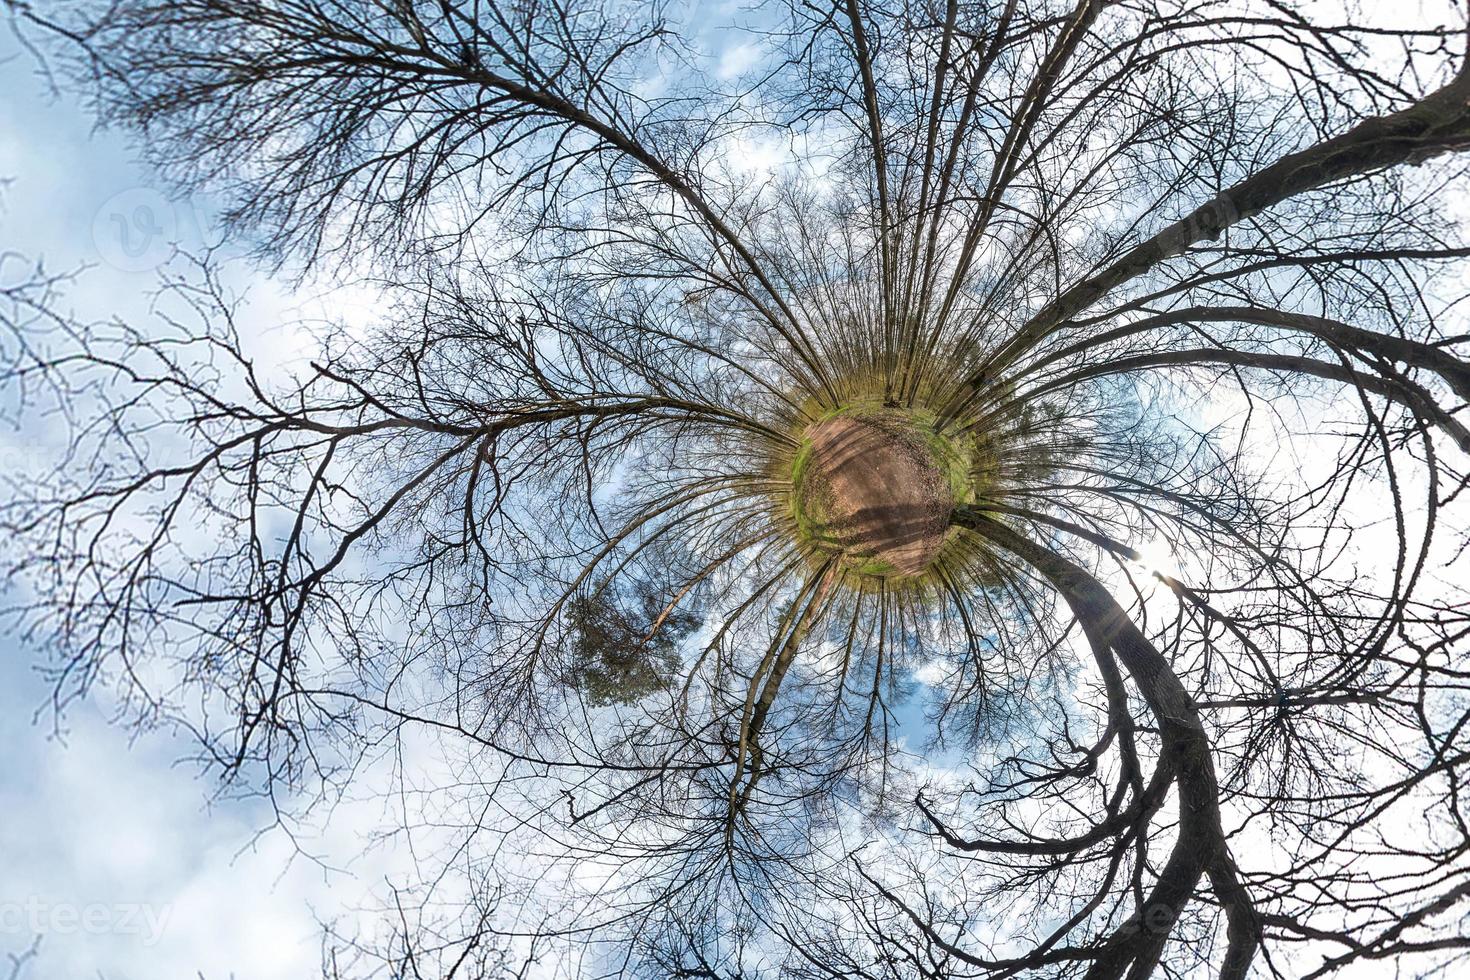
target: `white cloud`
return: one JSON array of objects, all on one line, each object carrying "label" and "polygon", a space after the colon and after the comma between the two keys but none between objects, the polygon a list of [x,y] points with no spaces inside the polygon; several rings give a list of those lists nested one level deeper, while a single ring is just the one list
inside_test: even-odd
[{"label": "white cloud", "polygon": [[916,681],[930,687],[937,687],[943,683],[948,673],[948,668],[943,662],[936,660],[924,664],[913,671],[913,676]]},{"label": "white cloud", "polygon": [[[0,763],[0,806],[8,817],[0,826],[0,851],[6,855],[6,874],[0,884],[0,951],[17,953],[40,935],[40,955],[28,977],[104,977],[115,980],[194,976],[294,980],[310,974],[318,961],[319,938],[311,908],[332,912],[346,897],[360,895],[369,882],[342,873],[326,876],[317,865],[296,858],[283,834],[268,834],[253,848],[241,851],[270,815],[259,803],[227,801],[207,806],[206,789],[191,767],[174,764],[190,745],[155,732],[133,740],[89,703],[68,714],[65,740],[53,738],[45,717],[32,726],[30,710],[45,692],[34,678],[26,682],[26,652],[13,652],[0,668],[7,682],[0,730],[10,751]],[[313,850],[347,856],[356,843],[342,835],[311,840]]]},{"label": "white cloud", "polygon": [[[317,972],[320,939],[315,915],[332,916],[381,882],[386,857],[363,858],[361,827],[377,804],[352,805],[333,813],[333,830],[300,841],[328,863],[351,870],[330,873],[299,855],[281,831],[254,838],[273,816],[261,801],[207,800],[213,786],[180,758],[195,751],[191,742],[156,732],[133,738],[94,704],[80,704],[65,718],[65,739],[54,738],[47,714],[32,722],[48,691],[32,670],[39,653],[13,641],[0,657],[0,736],[8,750],[0,759],[0,844],[0,953],[20,954],[40,935],[39,955],[21,975],[27,980],[58,977],[139,980],[168,977],[298,980]],[[131,163],[129,148],[120,134],[94,132],[91,120],[73,104],[19,96],[41,93],[29,59],[0,41],[0,88],[18,96],[0,101],[0,178],[13,178],[0,210],[3,245],[54,271],[90,266],[67,292],[66,304],[80,312],[143,319],[157,285],[157,263],[119,262],[95,233],[118,200],[172,210],[165,224],[183,248],[196,249],[213,238],[205,202],[170,202],[156,195],[157,181]],[[372,311],[372,297],[362,290],[287,300],[283,291],[267,284],[252,291],[246,342],[271,364],[300,363],[307,334],[290,323],[329,315],[359,318]],[[36,471],[47,452],[42,433],[6,431],[0,438],[0,466]]]},{"label": "white cloud", "polygon": [[744,42],[727,47],[721,54],[716,70],[717,77],[726,80],[740,76],[749,70],[763,58],[763,52],[758,45],[748,42]]}]

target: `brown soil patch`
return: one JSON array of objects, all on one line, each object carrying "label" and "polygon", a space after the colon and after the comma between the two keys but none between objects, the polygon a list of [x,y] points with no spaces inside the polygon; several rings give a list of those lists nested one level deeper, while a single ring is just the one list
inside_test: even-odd
[{"label": "brown soil patch", "polygon": [[901,575],[917,575],[925,570],[943,545],[954,503],[951,486],[917,433],[906,432],[901,424],[886,425],[881,421],[841,416],[817,423],[805,433],[812,443],[810,490],[822,493],[826,520],[820,531],[839,545],[845,553],[884,561]]}]

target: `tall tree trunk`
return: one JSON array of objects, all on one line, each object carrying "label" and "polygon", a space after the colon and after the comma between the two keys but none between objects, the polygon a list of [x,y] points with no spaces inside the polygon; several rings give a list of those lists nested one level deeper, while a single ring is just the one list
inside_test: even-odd
[{"label": "tall tree trunk", "polygon": [[1174,849],[1145,903],[1108,941],[1104,951],[1087,975],[1088,980],[1122,977],[1131,963],[1129,977],[1150,975],[1175,922],[1206,871],[1228,917],[1229,946],[1219,975],[1227,980],[1243,978],[1260,940],[1258,918],[1237,875],[1222,828],[1218,784],[1209,742],[1197,708],[1170,665],[1094,575],[978,509],[964,505],[956,509],[953,522],[978,533],[1028,563],[1060,593],[1078,620],[1112,649],[1133,680],[1157,721],[1164,751],[1179,779],[1179,835]]},{"label": "tall tree trunk", "polygon": [[1340,180],[1407,163],[1417,163],[1441,154],[1470,148],[1470,73],[1462,69],[1454,81],[1401,111],[1367,119],[1340,135],[1289,155],[1235,185],[1141,243],[1101,271],[1068,288],[1026,321],[971,382],[977,386],[1019,357],[1061,324],[1094,304],[1114,288],[1145,273],[1199,241],[1216,239],[1226,228],[1290,198]]}]

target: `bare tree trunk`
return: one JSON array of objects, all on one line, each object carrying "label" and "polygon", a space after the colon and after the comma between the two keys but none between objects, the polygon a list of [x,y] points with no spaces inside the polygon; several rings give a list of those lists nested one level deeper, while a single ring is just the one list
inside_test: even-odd
[{"label": "bare tree trunk", "polygon": [[1219,975],[1230,980],[1243,977],[1259,943],[1259,925],[1248,896],[1238,881],[1221,823],[1218,785],[1211,750],[1197,707],[1168,663],[1099,581],[1084,569],[975,508],[962,506],[955,511],[954,522],[978,533],[1030,564],[1061,594],[1076,617],[1119,657],[1156,719],[1166,755],[1179,783],[1179,835],[1172,854],[1144,905],[1109,940],[1104,951],[1086,976],[1091,980],[1120,977],[1131,963],[1130,978],[1151,975],[1180,911],[1191,901],[1201,876],[1208,873],[1229,920],[1230,945]]},{"label": "bare tree trunk", "polygon": [[1093,305],[1113,289],[1145,273],[1199,241],[1215,239],[1230,226],[1290,198],[1334,182],[1407,163],[1418,163],[1438,155],[1470,147],[1470,74],[1462,69],[1453,82],[1399,112],[1364,120],[1344,134],[1289,155],[1226,190],[1185,217],[1175,221],[1101,271],[1071,286],[1033,315],[970,381],[975,387],[1018,358],[1058,326]]},{"label": "bare tree trunk", "polygon": [[1203,322],[1233,322],[1258,324],[1313,336],[1338,349],[1426,370],[1438,375],[1463,401],[1470,402],[1470,365],[1441,347],[1400,336],[1364,329],[1337,319],[1258,306],[1192,306],[1145,317],[1087,338],[1044,358],[1042,364],[1051,363],[1096,347],[1163,327]]}]

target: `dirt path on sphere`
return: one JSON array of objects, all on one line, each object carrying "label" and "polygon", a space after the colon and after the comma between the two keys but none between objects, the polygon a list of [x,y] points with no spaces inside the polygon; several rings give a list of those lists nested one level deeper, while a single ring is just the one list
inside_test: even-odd
[{"label": "dirt path on sphere", "polygon": [[917,436],[873,421],[841,416],[814,425],[807,433],[812,442],[811,467],[830,493],[828,505],[829,526],[822,530],[837,540],[847,553],[872,557],[888,563],[900,574],[913,575],[925,570],[943,543],[954,501],[951,486]]}]

